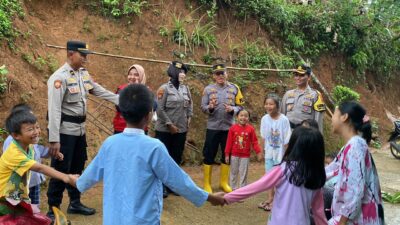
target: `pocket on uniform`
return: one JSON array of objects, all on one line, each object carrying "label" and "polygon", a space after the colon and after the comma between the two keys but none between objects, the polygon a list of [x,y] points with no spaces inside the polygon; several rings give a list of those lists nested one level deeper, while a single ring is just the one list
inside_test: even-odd
[{"label": "pocket on uniform", "polygon": [[68,103],[72,103],[79,102],[80,100],[80,95],[79,93],[75,93],[73,94],[69,93],[66,97],[66,102]]},{"label": "pocket on uniform", "polygon": [[176,96],[174,95],[169,95],[168,94],[167,99],[165,106],[167,108],[176,108],[178,103],[178,100]]}]

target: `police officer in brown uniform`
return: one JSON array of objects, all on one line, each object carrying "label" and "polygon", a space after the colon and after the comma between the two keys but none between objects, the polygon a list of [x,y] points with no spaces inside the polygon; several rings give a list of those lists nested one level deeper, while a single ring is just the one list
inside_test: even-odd
[{"label": "police officer in brown uniform", "polygon": [[242,107],[244,103],[242,94],[239,87],[235,84],[228,82],[228,76],[225,64],[218,64],[213,66],[213,76],[215,83],[207,86],[204,90],[201,104],[201,108],[204,113],[208,115],[206,138],[203,150],[204,161],[203,159],[204,181],[204,190],[212,194],[211,180],[212,164],[213,164],[219,148],[221,150],[221,162],[220,187],[226,192],[231,192],[232,190],[228,183],[229,177],[229,165],[225,163],[225,154],[224,154],[228,132],[234,121],[234,116]]},{"label": "police officer in brown uniform", "polygon": [[326,109],[322,97],[321,93],[314,89],[309,86],[309,82],[311,77],[311,68],[305,65],[301,65],[294,72],[294,78],[296,82],[297,88],[286,92],[282,100],[281,109],[281,113],[285,114],[288,118],[290,122],[291,127],[294,128],[300,125],[303,120],[311,119],[316,121],[319,125],[319,129],[323,134],[323,113]]},{"label": "police officer in brown uniform", "polygon": [[[60,150],[64,155],[63,162],[53,158],[50,165],[60,172],[71,174],[81,174],[84,168],[85,161],[87,160],[85,128],[88,95],[91,94],[112,102],[118,105],[118,95],[106,90],[98,84],[94,82],[87,70],[83,67],[87,60],[87,54],[91,53],[85,43],[80,41],[67,41],[67,62],[51,75],[47,83],[48,89],[48,123],[49,141],[50,145],[49,150],[52,156],[56,155]],[[77,189],[58,180],[54,179],[50,179],[49,186],[47,194],[48,198],[49,209],[48,216],[54,221],[54,214],[52,210],[52,206],[59,207],[62,201],[63,191],[67,188],[70,199],[70,203],[67,210],[68,213],[72,213],[86,215],[91,215],[95,213],[95,209],[84,206],[80,201],[80,193]]]},{"label": "police officer in brown uniform", "polygon": [[[158,101],[157,114],[158,118],[155,127],[156,133],[155,137],[165,144],[169,154],[179,166],[182,162],[182,155],[185,147],[186,137],[192,115],[193,115],[193,103],[189,87],[183,83],[185,79],[188,69],[185,64],[174,60],[169,66],[167,73],[170,78],[169,82],[162,85],[157,92],[157,97]],[[176,194],[167,188],[164,188],[164,197],[168,197],[168,192]]]}]

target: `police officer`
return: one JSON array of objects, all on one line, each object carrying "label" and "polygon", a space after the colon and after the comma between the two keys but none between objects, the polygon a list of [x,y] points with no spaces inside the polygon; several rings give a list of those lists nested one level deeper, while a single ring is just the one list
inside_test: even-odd
[{"label": "police officer", "polygon": [[323,113],[326,109],[322,97],[321,93],[314,89],[309,86],[309,82],[311,77],[311,68],[305,65],[301,65],[294,72],[294,77],[297,87],[296,89],[290,90],[286,92],[282,100],[281,109],[281,113],[285,114],[288,118],[290,122],[292,128],[299,126],[302,121],[309,119],[315,120],[318,124],[320,132],[323,132]]},{"label": "police officer", "polygon": [[218,64],[213,66],[213,77],[216,83],[208,85],[204,90],[202,98],[201,107],[202,111],[208,115],[206,138],[203,151],[204,161],[203,160],[204,180],[204,190],[212,194],[211,181],[211,176],[212,166],[215,162],[214,160],[219,148],[221,149],[221,162],[220,187],[226,192],[231,192],[232,190],[228,183],[229,175],[229,166],[225,162],[224,152],[229,128],[234,123],[234,115],[241,109],[244,102],[242,94],[238,86],[232,83],[228,82],[228,75],[224,64]]},{"label": "police officer", "polygon": [[[53,157],[60,151],[64,154],[64,159],[62,162],[52,157],[51,166],[61,172],[69,174],[81,174],[84,168],[85,161],[87,160],[85,128],[85,124],[87,108],[87,100],[89,93],[112,102],[118,105],[118,95],[106,90],[98,84],[94,82],[87,70],[83,67],[87,60],[87,54],[92,53],[84,42],[78,41],[67,41],[67,62],[51,75],[47,83],[48,89],[48,122],[49,140],[50,144],[49,151]],[[91,215],[95,213],[95,209],[84,206],[80,201],[80,193],[77,189],[58,180],[54,179],[50,179],[49,186],[47,194],[49,207],[48,215],[54,222],[54,214],[52,210],[52,206],[60,207],[64,190],[66,187],[70,198],[70,203],[67,210],[68,213],[72,213],[86,215]]]},{"label": "police officer", "polygon": [[[155,137],[165,144],[169,154],[179,166],[182,162],[182,155],[185,147],[186,137],[192,115],[193,115],[193,103],[189,87],[183,83],[185,79],[188,69],[186,65],[177,61],[173,61],[169,66],[167,73],[170,78],[169,82],[162,85],[157,92],[158,105],[157,112],[158,119],[156,123],[156,135]],[[167,197],[168,192],[173,193],[169,188],[164,188],[164,197]]]}]

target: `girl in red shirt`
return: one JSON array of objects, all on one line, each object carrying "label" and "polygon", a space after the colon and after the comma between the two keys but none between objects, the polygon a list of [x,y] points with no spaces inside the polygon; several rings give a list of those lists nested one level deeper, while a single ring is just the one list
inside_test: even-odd
[{"label": "girl in red shirt", "polygon": [[231,126],[229,130],[226,144],[225,153],[225,159],[227,163],[230,163],[230,185],[234,191],[236,189],[247,185],[247,176],[248,172],[249,160],[251,148],[257,153],[257,160],[261,161],[262,158],[261,149],[258,143],[258,140],[253,126],[249,124],[249,112],[245,110],[240,110],[237,115],[237,123]]}]

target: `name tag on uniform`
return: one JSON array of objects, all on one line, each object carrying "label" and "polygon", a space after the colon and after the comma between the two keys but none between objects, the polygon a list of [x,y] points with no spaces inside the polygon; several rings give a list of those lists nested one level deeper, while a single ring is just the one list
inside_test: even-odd
[{"label": "name tag on uniform", "polygon": [[68,88],[69,92],[73,94],[81,92],[80,91],[80,90],[78,86],[76,85],[72,86],[69,86]]}]

